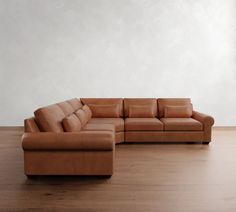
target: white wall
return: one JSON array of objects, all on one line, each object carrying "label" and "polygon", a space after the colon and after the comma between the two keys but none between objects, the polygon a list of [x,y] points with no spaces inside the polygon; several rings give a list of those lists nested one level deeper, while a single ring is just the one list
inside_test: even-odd
[{"label": "white wall", "polygon": [[69,0],[49,0],[45,1],[27,0],[0,0],[0,125],[22,125],[24,118],[32,116],[34,109],[40,106],[75,97],[191,97],[196,110],[214,115],[217,125],[236,125],[236,0],[230,0]]}]

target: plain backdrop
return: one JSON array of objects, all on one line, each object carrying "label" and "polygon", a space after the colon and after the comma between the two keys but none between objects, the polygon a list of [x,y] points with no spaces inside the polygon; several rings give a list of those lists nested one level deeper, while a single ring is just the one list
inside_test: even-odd
[{"label": "plain backdrop", "polygon": [[23,125],[24,118],[31,117],[35,108],[75,97],[190,97],[196,110],[215,116],[216,125],[236,125],[236,0],[68,0],[38,0],[0,0],[0,126]]}]

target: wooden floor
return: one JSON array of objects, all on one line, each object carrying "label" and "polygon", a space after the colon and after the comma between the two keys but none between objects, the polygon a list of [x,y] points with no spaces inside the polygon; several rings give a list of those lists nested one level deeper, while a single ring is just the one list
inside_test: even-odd
[{"label": "wooden floor", "polygon": [[116,146],[115,174],[110,179],[95,177],[40,177],[34,180],[28,180],[23,173],[23,155],[20,138],[23,130],[12,129],[0,129],[0,211],[40,211],[43,209],[47,211],[81,211],[90,212],[97,211],[101,212],[114,211],[120,212],[127,211],[146,212],[150,211],[161,212],[236,212],[236,130],[227,130],[215,129],[213,133],[213,141],[209,146],[196,144],[123,144]]}]

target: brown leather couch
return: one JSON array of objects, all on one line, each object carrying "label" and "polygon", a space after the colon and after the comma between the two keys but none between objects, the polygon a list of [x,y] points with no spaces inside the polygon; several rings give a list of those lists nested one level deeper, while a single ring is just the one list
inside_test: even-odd
[{"label": "brown leather couch", "polygon": [[111,176],[113,173],[113,163],[115,151],[115,144],[125,142],[201,142],[207,145],[211,140],[211,130],[215,120],[210,116],[194,111],[191,100],[187,98],[126,98],[83,98],[79,99],[75,98],[70,100],[39,108],[34,112],[35,116],[25,120],[24,124],[25,128],[25,132],[22,138],[22,144],[24,151],[24,157],[25,173],[27,176],[38,175],[104,175]]}]

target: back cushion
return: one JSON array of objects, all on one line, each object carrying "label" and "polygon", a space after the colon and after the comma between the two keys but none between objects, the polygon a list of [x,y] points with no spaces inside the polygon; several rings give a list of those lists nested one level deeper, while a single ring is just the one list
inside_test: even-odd
[{"label": "back cushion", "polygon": [[[118,105],[119,115],[119,117],[123,117],[123,99],[121,98],[81,98],[82,103],[88,105],[92,111],[93,115],[92,115],[94,118],[94,112],[90,106],[91,105],[110,105],[115,106],[113,105]],[[108,117],[104,117],[102,118],[106,118]],[[100,108],[99,109],[100,111]]]},{"label": "back cushion", "polygon": [[48,132],[63,132],[62,121],[65,117],[65,115],[61,108],[56,104],[54,104],[49,106],[48,106],[37,109],[34,113],[36,121],[41,131]]},{"label": "back cushion", "polygon": [[[140,114],[142,116],[152,115],[150,114],[150,108],[152,108],[153,112],[153,116],[156,117],[157,115],[157,104],[156,99],[152,98],[125,98],[124,101],[124,113],[125,117],[130,117],[129,115],[129,111],[131,106],[142,106],[149,107],[149,112],[143,110],[145,109],[144,108],[140,109],[144,112]],[[149,115],[147,114],[148,112],[149,114]]]},{"label": "back cushion", "polygon": [[157,98],[159,113],[159,118],[163,118],[164,116],[165,105],[166,106],[182,106],[191,105],[191,102],[190,98],[159,98],[158,100]]},{"label": "back cushion", "polygon": [[192,115],[192,105],[188,105],[184,106],[165,106],[164,111],[164,117],[167,118],[190,118]]},{"label": "back cushion", "polygon": [[64,130],[67,132],[76,132],[80,131],[82,126],[81,127],[81,123],[79,119],[75,114],[72,114],[64,118],[62,122],[63,124]]},{"label": "back cushion", "polygon": [[82,108],[82,109],[85,113],[87,118],[90,119],[92,118],[92,112],[90,108],[86,105],[85,104]]},{"label": "back cushion", "polygon": [[68,102],[64,101],[64,102],[57,103],[57,105],[61,108],[65,115],[66,116],[70,115],[71,114],[75,111],[74,109]]},{"label": "back cushion", "polygon": [[154,107],[151,105],[147,105],[139,106],[131,105],[129,108],[129,116],[127,117],[132,118],[154,118],[155,116],[154,111]]},{"label": "back cushion", "polygon": [[119,105],[117,104],[113,105],[91,105],[89,106],[92,112],[92,117],[97,118],[118,118],[120,117],[119,112]]},{"label": "back cushion", "polygon": [[78,110],[79,109],[83,106],[80,100],[76,98],[72,99],[66,101],[73,107],[74,111]]},{"label": "back cushion", "polygon": [[81,123],[82,127],[84,127],[87,123],[89,120],[89,118],[84,110],[80,109],[75,112],[76,115],[79,119]]}]

